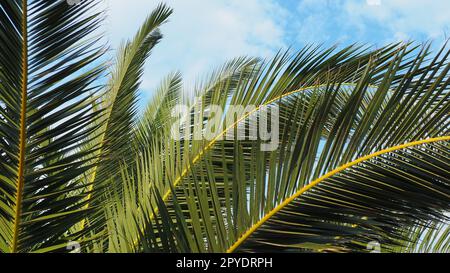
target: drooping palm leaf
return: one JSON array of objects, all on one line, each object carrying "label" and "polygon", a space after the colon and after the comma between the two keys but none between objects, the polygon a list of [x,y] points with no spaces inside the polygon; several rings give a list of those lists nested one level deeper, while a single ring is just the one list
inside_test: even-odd
[{"label": "drooping palm leaf", "polygon": [[161,84],[156,93],[150,101],[136,127],[135,132],[135,141],[137,141],[136,146],[144,148],[151,144],[152,134],[156,134],[164,128],[167,124],[171,124],[172,116],[172,109],[182,102],[182,93],[181,89],[182,85],[181,73],[175,73],[169,75]]},{"label": "drooping palm leaf", "polygon": [[[129,165],[125,166],[130,175],[133,173],[140,172],[145,176],[148,166],[153,170],[158,170],[162,176],[172,177],[177,175],[179,171],[177,165],[182,166],[189,164],[189,158],[188,154],[197,153],[201,148],[197,142],[193,142],[191,146],[188,139],[184,147],[177,144],[177,154],[173,153],[170,155],[166,152],[167,160],[173,163],[170,169],[165,169],[156,162],[146,166],[147,160],[152,160],[152,157],[157,156],[162,149],[175,149],[175,143],[168,134],[167,138],[161,137],[172,125],[166,120],[163,126],[159,115],[171,115],[166,118],[172,118],[172,108],[174,103],[181,104],[184,102],[188,107],[193,119],[195,114],[199,111],[195,106],[198,102],[187,101],[183,100],[182,94],[174,95],[180,91],[177,77],[176,77],[167,82],[163,82],[159,89],[161,94],[166,94],[165,96],[161,95],[161,99],[150,102],[147,109],[137,127],[135,132],[136,140],[138,146],[135,163],[131,165],[131,171]],[[257,60],[249,58],[238,58],[227,63],[210,75],[204,83],[198,84],[195,92],[205,95],[205,100],[224,105],[229,98],[228,93],[233,93],[240,80],[247,77],[256,71]],[[110,221],[110,226],[114,226],[122,224],[127,225],[131,225],[128,217],[121,217],[120,213],[129,213],[123,211],[125,206],[127,211],[132,210],[141,215],[146,215],[149,203],[146,207],[140,207],[138,203],[128,202],[123,205],[120,204],[117,206],[122,207],[122,211],[117,211],[118,207],[112,207],[108,213],[114,215]],[[135,230],[129,228],[117,238],[117,236],[110,236],[108,240],[115,240],[136,241],[136,234],[145,230],[145,222]],[[155,179],[153,185],[162,191],[166,191],[166,196],[170,185],[166,183],[167,179]],[[124,185],[136,185],[136,183],[128,181],[134,178],[123,175]],[[114,251],[133,248],[132,244],[128,246],[115,246]],[[133,196],[137,193],[132,194],[128,191],[134,191],[136,186],[123,188],[129,195]],[[211,96],[215,90],[221,89],[227,92],[219,95]],[[137,191],[143,194],[142,199],[149,192],[147,191]],[[192,128],[192,134],[194,134],[201,128]],[[162,114],[161,110],[162,108],[171,112]],[[173,101],[169,99],[173,93],[175,100]],[[111,233],[116,233],[116,230],[110,230]],[[155,206],[155,212],[159,211]],[[156,172],[151,172],[151,174],[156,174]],[[145,165],[144,169],[140,168]],[[136,222],[133,218],[132,222]],[[122,188],[117,191],[122,191]]]},{"label": "drooping palm leaf", "polygon": [[[117,177],[116,173],[121,161],[127,161],[126,157],[132,152],[131,135],[135,121],[138,92],[142,79],[145,62],[151,53],[152,49],[159,43],[162,38],[158,28],[166,22],[172,13],[172,9],[160,3],[148,17],[132,40],[126,42],[119,48],[107,87],[102,100],[102,108],[106,110],[99,123],[101,126],[97,137],[94,141],[100,144],[101,161],[90,175],[90,181],[88,201],[86,207],[99,205],[94,201],[100,198],[99,202],[104,201],[103,189],[108,186],[113,188]],[[104,212],[100,210],[99,215],[90,215],[90,225],[101,232],[105,226]],[[84,229],[88,221],[86,218],[81,224],[80,229]],[[97,192],[98,197],[91,196]]]},{"label": "drooping palm leaf", "polygon": [[[445,161],[449,137],[414,142],[390,148],[356,160],[333,171],[307,185],[268,213],[245,233],[228,251],[292,251],[299,250],[332,251],[356,251],[373,250],[367,247],[372,242],[379,244],[386,250],[391,249],[401,237],[405,227],[444,219],[443,212],[449,210],[450,187],[448,181],[448,165]],[[425,158],[422,153],[429,153]]]},{"label": "drooping palm leaf", "polygon": [[[172,10],[161,5],[153,12],[134,39],[122,47],[100,108],[95,95],[99,89],[93,85],[103,68],[93,66],[103,51],[95,46],[97,39],[86,39],[96,28],[101,16],[89,13],[98,1],[84,1],[79,5],[69,6],[65,1],[5,0],[0,5],[0,155],[0,252],[55,251],[66,247],[68,240],[92,240],[84,235],[91,234],[100,238],[97,251],[105,251],[104,235],[108,235],[109,250],[115,252],[148,251],[182,252],[285,251],[364,251],[371,242],[381,243],[384,251],[447,250],[448,241],[444,223],[449,202],[448,160],[449,120],[449,52],[445,49],[430,59],[429,45],[421,49],[407,45],[392,45],[372,52],[353,45],[342,50],[307,47],[294,55],[280,53],[270,62],[241,58],[231,62],[194,90],[199,99],[192,101],[181,98],[180,77],[176,74],[164,84],[136,127],[134,121],[137,94],[144,62],[160,38],[157,27],[166,21]],[[228,139],[222,137],[236,134],[240,125],[256,121],[253,116],[268,109],[279,110],[278,150],[260,150],[264,141]],[[181,124],[174,130],[183,133],[179,142],[173,139],[171,107],[182,102],[188,107],[187,119],[192,125]],[[226,123],[209,139],[198,141],[191,138],[206,131],[218,119]],[[231,111],[229,105],[253,106],[253,110]],[[218,116],[209,115],[216,104],[226,110]],[[254,128],[248,127],[243,133],[250,133]]]},{"label": "drooping palm leaf", "polygon": [[[213,145],[206,145],[200,154],[191,158],[192,165],[180,172],[181,180],[166,177],[171,158],[177,154],[177,145],[172,145],[170,150],[163,150],[157,155],[142,159],[142,170],[147,168],[144,176],[140,173],[134,174],[141,183],[155,183],[154,178],[168,179],[176,189],[175,199],[167,199],[167,194],[160,194],[166,205],[156,210],[148,210],[147,218],[140,219],[138,226],[146,225],[146,233],[141,232],[141,240],[146,241],[145,234],[159,236],[156,244],[149,241],[141,244],[146,246],[153,245],[152,251],[170,251],[163,242],[162,233],[149,229],[145,222],[155,222],[151,225],[154,230],[156,223],[169,229],[173,220],[179,231],[185,234],[179,246],[189,244],[183,251],[218,251],[235,250],[239,238],[251,231],[245,238],[253,238],[252,227],[290,197],[316,179],[350,162],[371,154],[407,143],[445,136],[448,132],[448,52],[443,49],[434,59],[427,59],[429,46],[420,50],[406,46],[383,49],[394,54],[379,54],[384,50],[371,53],[359,69],[340,74],[330,66],[321,74],[325,83],[303,88],[295,91],[279,91],[275,82],[273,89],[283,94],[265,102],[269,105],[277,104],[280,109],[280,146],[278,150],[270,153],[258,151],[260,143],[215,140]],[[438,203],[441,207],[429,211],[432,216],[439,217],[438,210],[445,210],[448,203],[444,196]],[[153,207],[160,203],[156,194],[146,207]],[[168,213],[155,218],[154,212],[162,209]],[[339,250],[357,250],[355,246],[344,248],[336,244]],[[164,167],[156,169],[145,167],[156,163]],[[252,90],[262,91],[257,85],[250,85]],[[327,199],[326,194],[337,194],[325,190],[322,199]],[[425,214],[418,214],[419,220],[426,221]],[[336,232],[346,225],[335,224]],[[403,222],[414,226],[413,219]],[[399,169],[410,160],[405,158]],[[271,242],[266,242],[266,246],[278,244]],[[442,161],[448,160],[445,152]],[[252,251],[263,250],[246,247]],[[391,236],[382,240],[392,241]],[[377,230],[373,224],[369,230]],[[415,196],[406,194],[405,199]],[[140,228],[133,227],[137,234]],[[320,242],[323,246],[330,242]],[[255,92],[260,98],[262,93]],[[381,191],[380,196],[388,193]],[[448,186],[444,180],[442,186]],[[147,195],[141,201],[149,199]],[[278,81],[285,80],[281,76]]]}]

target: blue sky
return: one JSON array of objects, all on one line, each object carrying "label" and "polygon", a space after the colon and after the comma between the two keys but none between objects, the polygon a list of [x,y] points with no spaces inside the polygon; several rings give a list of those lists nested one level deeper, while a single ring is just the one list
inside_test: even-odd
[{"label": "blue sky", "polygon": [[[233,57],[247,55],[251,56],[270,57],[281,48],[291,47],[297,49],[309,43],[320,43],[326,45],[340,44],[347,45],[355,42],[372,44],[377,47],[393,41],[414,40],[421,42],[432,40],[439,46],[450,33],[450,0],[445,0],[167,0],[166,3],[175,9],[169,23],[162,28],[164,39],[154,51],[147,64],[142,86],[143,100],[147,99],[164,76],[173,71],[181,71],[187,86],[191,85],[214,68]],[[109,16],[105,25],[107,34],[114,47],[118,46],[121,40],[132,36],[148,14],[161,1],[153,0],[105,0]]]}]

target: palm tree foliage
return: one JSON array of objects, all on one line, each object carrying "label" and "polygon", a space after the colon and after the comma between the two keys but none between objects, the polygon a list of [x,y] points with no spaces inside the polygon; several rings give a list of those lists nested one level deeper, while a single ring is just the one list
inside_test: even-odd
[{"label": "palm tree foliage", "polygon": [[93,166],[88,163],[95,155],[90,152],[84,152],[78,148],[91,140],[92,129],[86,129],[91,122],[95,122],[101,115],[101,109],[94,110],[92,106],[100,90],[95,81],[102,75],[104,68],[99,59],[105,49],[97,45],[98,38],[93,34],[101,21],[102,14],[91,14],[97,1],[85,1],[82,5],[70,7],[63,1],[17,1],[7,0],[0,3],[0,41],[1,143],[0,248],[2,252],[23,252],[43,250],[67,243],[66,231],[86,216],[82,208],[85,193],[77,191],[85,185],[73,182]]},{"label": "palm tree foliage", "polygon": [[[137,111],[138,93],[145,62],[162,37],[158,28],[168,20],[173,10],[160,4],[150,15],[134,37],[119,48],[111,68],[104,65],[104,49],[96,32],[104,16],[97,6],[99,0],[87,0],[71,7],[64,1],[36,0],[5,0],[0,3],[0,155],[0,252],[64,252],[69,241],[78,241],[84,252],[364,252],[372,241],[380,244],[383,251],[420,252],[449,252],[448,212],[450,208],[449,116],[450,104],[449,51],[445,45],[435,54],[431,45],[393,44],[377,49],[357,45],[327,48],[308,46],[296,52],[281,51],[269,60],[244,57],[229,61],[186,92],[181,73],[174,73],[165,78],[142,114]],[[278,131],[270,127],[277,149],[263,149],[268,141],[261,139],[239,139],[235,137],[239,132],[250,135],[276,117]],[[171,114],[176,105],[185,105],[188,113],[184,123]],[[220,106],[224,112],[213,115],[214,106]],[[195,137],[209,132],[209,138],[201,140]],[[273,114],[265,121],[264,112]]]}]

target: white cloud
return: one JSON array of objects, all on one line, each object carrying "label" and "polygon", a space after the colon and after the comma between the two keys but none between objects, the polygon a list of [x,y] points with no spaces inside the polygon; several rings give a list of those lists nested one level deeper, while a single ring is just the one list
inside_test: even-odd
[{"label": "white cloud", "polygon": [[344,12],[344,7],[345,1],[341,0],[303,0],[298,2],[295,12],[297,14],[295,22],[295,28],[297,40],[302,44],[317,43],[327,43],[332,44],[341,43],[346,43],[346,40],[350,40],[350,42],[355,42],[355,35],[362,32],[361,24],[354,24],[351,20],[350,16]]},{"label": "white cloud", "polygon": [[446,0],[435,0],[431,1],[415,0],[380,0],[380,5],[369,5],[363,1],[351,0],[353,1],[346,1],[345,9],[347,14],[351,16],[354,22],[360,22],[363,20],[372,20],[388,30],[396,36],[401,38],[411,36],[410,33],[419,33],[423,35],[427,38],[439,38],[443,36],[445,31],[449,31],[450,21],[450,1]]},{"label": "white cloud", "polygon": [[450,10],[450,0],[435,0],[431,1],[417,0],[302,0],[297,4],[299,17],[295,24],[298,30],[298,39],[301,43],[314,42],[327,42],[331,43],[342,42],[346,43],[361,42],[367,42],[379,45],[394,41],[414,39],[420,41],[428,39],[441,40],[450,30],[450,18],[448,14]]},{"label": "white cloud", "polygon": [[[447,13],[450,9],[450,1],[446,0],[425,1],[421,0],[380,0],[378,5],[371,5],[365,0],[296,0],[287,2],[283,0],[165,0],[167,4],[175,9],[169,23],[162,28],[164,38],[154,51],[148,63],[142,86],[145,92],[152,92],[163,77],[172,71],[179,70],[183,73],[185,80],[192,83],[196,78],[204,75],[225,61],[237,56],[247,55],[264,57],[271,56],[279,49],[312,42],[330,44],[340,42],[345,45],[356,42],[381,45],[394,40],[415,39],[421,41],[430,38],[440,38],[444,36],[444,31],[450,31],[450,17]],[[105,0],[109,10],[106,25],[108,35],[116,48],[122,39],[131,37],[160,0]]]},{"label": "white cloud", "polygon": [[[163,76],[174,70],[180,70],[183,74],[185,79],[192,82],[197,77],[203,75],[232,57],[247,55],[254,56],[270,56],[281,47],[285,47],[283,40],[286,11],[273,1],[243,0],[217,0],[213,1],[197,0],[169,0],[165,3],[175,9],[169,23],[162,27],[164,38],[154,51],[148,64],[142,87],[147,91],[152,91]],[[117,0],[107,0],[109,18],[106,25],[110,37],[114,45],[118,45],[121,38],[127,38],[133,35],[145,18],[160,1],[136,0],[121,1]]]}]

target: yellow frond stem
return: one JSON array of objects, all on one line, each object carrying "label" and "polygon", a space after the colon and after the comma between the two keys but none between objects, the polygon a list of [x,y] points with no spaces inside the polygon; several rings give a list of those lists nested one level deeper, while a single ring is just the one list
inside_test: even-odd
[{"label": "yellow frond stem", "polygon": [[[322,84],[318,85],[315,85],[302,88],[281,95],[262,104],[251,111],[248,112],[240,118],[234,123],[223,131],[206,145],[194,158],[191,164],[189,164],[173,182],[173,186],[174,188],[178,186],[191,169],[191,166],[196,164],[200,160],[201,160],[204,154],[215,145],[215,143],[222,139],[224,135],[228,133],[230,130],[235,128],[239,123],[243,121],[250,116],[258,111],[263,107],[265,107],[279,100],[292,95],[305,91],[329,86],[329,84]],[[171,194],[170,188],[163,196],[163,202],[167,201]],[[156,208],[155,213],[151,213],[150,220],[153,220],[155,216],[160,210]],[[340,85],[347,86],[356,86],[356,83],[343,83]],[[133,246],[136,246],[138,242],[136,239],[133,243]],[[370,85],[368,86],[372,88],[376,88],[378,86]],[[141,230],[143,232],[145,228],[144,226]]]},{"label": "yellow frond stem", "polygon": [[19,158],[18,165],[17,188],[15,210],[15,214],[13,230],[13,239],[11,247],[11,250],[14,254],[18,249],[18,241],[20,230],[23,195],[24,183],[25,156],[26,142],[26,125],[27,103],[28,73],[28,28],[27,24],[28,10],[27,0],[22,0],[22,26],[21,30],[22,34],[22,71],[21,94],[20,130],[19,135]]},{"label": "yellow frond stem", "polygon": [[266,222],[273,216],[303,194],[316,186],[325,180],[351,167],[363,162],[381,155],[393,152],[407,148],[424,144],[450,140],[450,136],[446,136],[442,137],[433,138],[411,142],[389,148],[379,151],[363,157],[359,158],[340,167],[328,173],[313,181],[309,184],[301,189],[272,210],[243,234],[238,241],[235,242],[227,251],[227,253],[232,253],[248,238],[260,227]]}]

